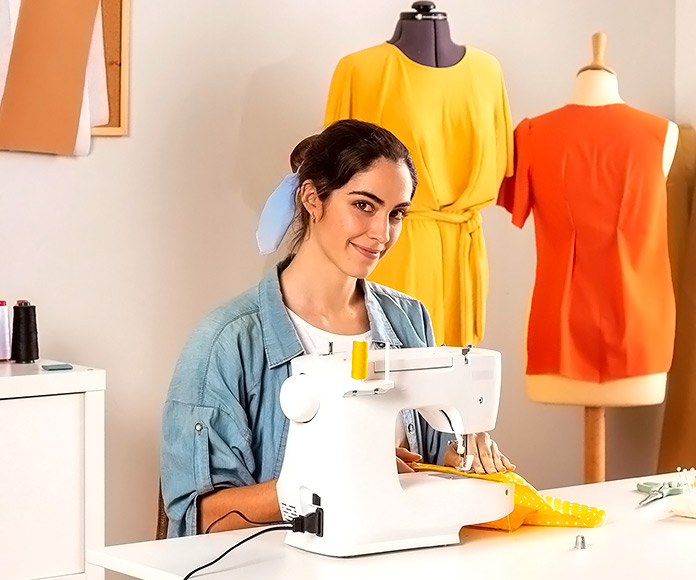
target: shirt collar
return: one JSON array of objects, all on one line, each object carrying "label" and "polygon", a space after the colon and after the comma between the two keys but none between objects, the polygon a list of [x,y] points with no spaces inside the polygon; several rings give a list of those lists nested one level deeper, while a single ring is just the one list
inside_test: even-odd
[{"label": "shirt collar", "polygon": [[304,354],[304,350],[283,302],[280,288],[279,275],[287,266],[292,258],[289,257],[279,263],[269,272],[264,276],[259,285],[259,307],[265,351],[269,366],[273,368],[287,362],[297,356]]},{"label": "shirt collar", "polygon": [[372,335],[372,342],[380,343],[383,348],[387,344],[395,348],[400,348],[402,344],[393,329],[381,304],[376,295],[372,284],[361,279],[357,282],[362,286]]},{"label": "shirt collar", "polygon": [[[265,353],[270,369],[283,364],[300,355],[304,354],[304,350],[293,324],[284,305],[280,288],[279,275],[291,261],[291,256],[279,263],[263,277],[259,285],[259,307],[264,343]],[[358,283],[363,291],[370,327],[373,342],[397,348],[402,346],[370,284],[359,278]]]}]

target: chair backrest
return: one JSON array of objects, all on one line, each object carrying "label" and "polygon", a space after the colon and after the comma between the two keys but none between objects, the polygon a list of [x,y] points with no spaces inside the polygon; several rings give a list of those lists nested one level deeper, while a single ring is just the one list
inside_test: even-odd
[{"label": "chair backrest", "polygon": [[158,509],[158,513],[156,531],[156,540],[167,538],[168,525],[169,521],[165,510],[161,487],[161,480],[159,486]]}]

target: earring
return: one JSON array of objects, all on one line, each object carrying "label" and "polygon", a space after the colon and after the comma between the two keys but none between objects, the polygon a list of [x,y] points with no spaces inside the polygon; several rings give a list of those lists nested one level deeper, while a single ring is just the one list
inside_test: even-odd
[{"label": "earring", "polygon": [[311,214],[311,219],[312,223],[316,223],[316,218],[314,214]]}]

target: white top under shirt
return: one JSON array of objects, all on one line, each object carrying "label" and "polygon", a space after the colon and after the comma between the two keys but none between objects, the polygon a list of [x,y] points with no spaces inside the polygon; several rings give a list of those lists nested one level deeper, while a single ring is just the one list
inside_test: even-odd
[{"label": "white top under shirt", "polygon": [[[289,316],[297,332],[298,336],[306,354],[329,354],[329,343],[333,343],[332,353],[352,352],[354,341],[367,341],[369,350],[372,334],[370,330],[357,335],[341,335],[322,330],[310,324],[286,307]],[[407,440],[403,420],[396,420],[396,446],[408,448]]]},{"label": "white top under shirt", "polygon": [[371,342],[371,330],[357,335],[342,335],[328,332],[313,326],[286,307],[286,309],[295,328],[306,354],[320,354],[325,355],[329,353],[329,343],[333,343],[333,353],[346,352],[352,352],[353,346],[353,341],[366,341]]}]

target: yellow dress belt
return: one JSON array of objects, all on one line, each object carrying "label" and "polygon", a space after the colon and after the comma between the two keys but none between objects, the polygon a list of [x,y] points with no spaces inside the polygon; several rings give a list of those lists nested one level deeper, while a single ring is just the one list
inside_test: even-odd
[{"label": "yellow dress belt", "polygon": [[434,326],[437,344],[450,344],[456,346],[468,344],[477,345],[483,337],[485,321],[485,303],[488,287],[488,266],[481,226],[482,220],[479,209],[468,209],[461,212],[434,210],[410,210],[405,220],[424,221],[432,221],[460,225],[467,235],[460,235],[458,253],[460,263],[459,274],[460,295],[462,300],[460,321],[453,332]]},{"label": "yellow dress belt", "polygon": [[432,210],[410,210],[405,220],[432,220],[455,224],[460,224],[464,226],[467,233],[471,234],[481,227],[481,215],[479,211],[474,209],[470,209],[460,213]]}]

